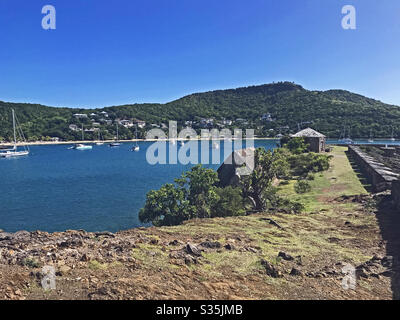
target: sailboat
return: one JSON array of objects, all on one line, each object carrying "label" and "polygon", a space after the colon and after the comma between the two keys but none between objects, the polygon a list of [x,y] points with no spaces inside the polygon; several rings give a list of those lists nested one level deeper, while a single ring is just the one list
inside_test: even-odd
[{"label": "sailboat", "polygon": [[96,145],[103,145],[104,143],[101,138],[101,133],[99,129],[98,134],[98,142],[96,142]]},{"label": "sailboat", "polygon": [[137,136],[137,123],[136,125],[135,133],[135,137],[136,141],[135,144],[132,148],[132,151],[138,152],[140,149],[140,148],[137,141],[138,137]]},{"label": "sailboat", "polygon": [[370,131],[370,136],[368,140],[369,143],[373,143],[374,141],[373,137],[372,136],[372,128]]},{"label": "sailboat", "polygon": [[25,143],[25,138],[21,129],[19,128],[17,129],[17,118],[16,118],[14,109],[12,109],[13,129],[14,146],[10,149],[4,149],[0,150],[0,157],[4,158],[15,157],[24,156],[29,155],[29,148],[25,145],[23,146],[24,150],[22,151],[18,151],[17,146],[17,130],[20,136]]},{"label": "sailboat", "polygon": [[118,125],[118,121],[116,124],[116,129],[117,133],[116,140],[115,142],[109,144],[109,147],[118,147],[122,144],[119,142],[118,143],[119,138]]},{"label": "sailboat", "polygon": [[352,144],[354,143],[352,139],[350,137],[350,127],[349,130],[348,136],[346,139],[346,128],[345,126],[343,131],[344,132],[342,132],[338,142],[340,143],[347,144]]},{"label": "sailboat", "polygon": [[182,139],[180,142],[181,147],[182,146],[186,145],[185,144],[185,143]]},{"label": "sailboat", "polygon": [[215,149],[219,149],[219,144],[220,146],[219,142],[213,142],[212,144],[212,148]]},{"label": "sailboat", "polygon": [[[80,143],[79,144],[75,144],[72,148],[72,149],[79,150],[91,150],[93,147],[91,145],[87,145]],[[84,128],[82,123],[82,141],[84,141]]]},{"label": "sailboat", "polygon": [[394,130],[392,126],[392,130],[391,139],[389,140],[393,141],[397,141],[396,140],[394,137]]}]

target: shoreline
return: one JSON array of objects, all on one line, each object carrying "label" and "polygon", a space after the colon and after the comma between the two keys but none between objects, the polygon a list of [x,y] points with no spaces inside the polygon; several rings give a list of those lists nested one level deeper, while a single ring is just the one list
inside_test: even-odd
[{"label": "shoreline", "polygon": [[[15,145],[19,146],[25,146],[46,145],[63,145],[80,144],[78,143],[87,144],[105,143],[104,144],[115,142],[115,140],[79,140],[77,141],[40,141],[21,143],[23,142],[19,142]],[[166,138],[168,139],[139,139],[121,140],[117,141],[121,143],[140,142],[144,142],[169,141],[173,140],[178,141],[187,141],[191,140],[196,141],[202,141],[206,140],[215,141],[224,141],[224,138],[215,139],[199,138],[183,139],[175,138],[177,139],[172,139]],[[239,140],[279,140],[279,138],[270,138],[257,137],[253,138],[244,138]],[[0,146],[13,146],[14,144],[11,142],[0,143]],[[240,139],[231,138],[232,141]]]},{"label": "shoreline", "polygon": [[[43,141],[27,142],[23,143],[21,142],[17,142],[16,146],[34,146],[57,145],[62,145],[85,144],[91,144],[102,143],[106,144],[111,143],[116,141],[114,140],[73,140],[71,141]],[[167,138],[165,139],[139,139],[119,140],[118,142],[122,143],[141,142],[172,141],[170,140],[181,141],[187,141],[191,140],[196,141],[202,141],[206,140],[215,141],[224,141],[224,138],[213,139],[209,138],[198,138],[178,139],[180,138],[173,139]],[[280,138],[260,137],[253,137],[255,138],[250,138],[236,139],[232,138],[231,141],[240,140],[264,140],[269,141],[280,140]],[[0,146],[8,147],[15,145],[11,142],[0,142]],[[375,140],[376,142],[383,141],[390,141],[390,139],[391,138],[380,138]],[[353,140],[367,140],[367,138],[356,138]],[[326,141],[333,140],[337,140],[340,138],[331,138]],[[400,142],[400,140],[391,141],[391,142]]]}]

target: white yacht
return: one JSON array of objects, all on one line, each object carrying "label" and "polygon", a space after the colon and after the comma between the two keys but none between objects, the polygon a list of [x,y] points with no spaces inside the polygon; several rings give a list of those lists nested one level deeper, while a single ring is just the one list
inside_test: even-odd
[{"label": "white yacht", "polygon": [[30,152],[28,147],[25,145],[22,146],[23,150],[19,151],[17,145],[17,131],[20,136],[25,143],[25,138],[22,131],[18,125],[17,127],[18,121],[16,117],[14,109],[12,109],[13,130],[13,132],[14,144],[12,148],[4,149],[0,149],[0,157],[5,158],[24,156],[29,155]]}]

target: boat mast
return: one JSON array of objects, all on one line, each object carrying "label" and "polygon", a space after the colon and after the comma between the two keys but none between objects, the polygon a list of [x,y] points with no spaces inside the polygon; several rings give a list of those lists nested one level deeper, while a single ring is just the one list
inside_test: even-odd
[{"label": "boat mast", "polygon": [[138,144],[137,138],[138,140],[137,133],[137,129],[138,125],[136,123],[135,134],[136,142],[136,147]]},{"label": "boat mast", "polygon": [[119,140],[118,127],[118,120],[116,124],[117,136],[117,142]]},{"label": "boat mast", "polygon": [[82,141],[84,141],[84,133],[83,122],[82,125]]},{"label": "boat mast", "polygon": [[16,143],[17,145],[16,136],[16,129],[15,116],[15,112],[13,108],[12,111],[13,124],[13,128],[14,144],[14,149],[16,149]]}]

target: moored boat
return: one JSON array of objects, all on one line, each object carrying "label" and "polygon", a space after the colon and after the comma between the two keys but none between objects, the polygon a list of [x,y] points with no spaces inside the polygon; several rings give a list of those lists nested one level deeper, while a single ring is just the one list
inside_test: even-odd
[{"label": "moored boat", "polygon": [[14,145],[12,148],[0,149],[0,157],[3,158],[7,158],[24,156],[29,155],[30,152],[28,147],[25,145],[21,146],[25,149],[21,151],[18,151],[17,142],[17,130],[19,134],[21,139],[25,142],[25,138],[23,133],[21,129],[20,129],[18,125],[17,127],[18,121],[15,114],[15,110],[13,109],[12,108],[12,112],[13,130]]}]

